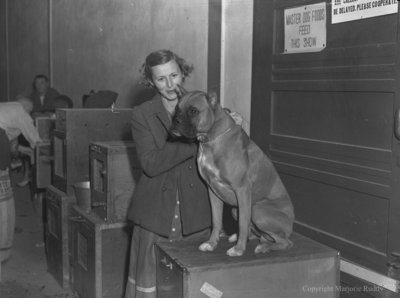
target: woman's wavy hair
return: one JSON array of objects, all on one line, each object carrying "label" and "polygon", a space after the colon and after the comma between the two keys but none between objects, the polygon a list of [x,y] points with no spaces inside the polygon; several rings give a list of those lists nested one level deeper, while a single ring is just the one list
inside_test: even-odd
[{"label": "woman's wavy hair", "polygon": [[151,68],[158,65],[164,64],[172,60],[176,61],[183,75],[183,80],[191,74],[194,68],[193,65],[187,63],[186,60],[180,57],[172,51],[163,49],[163,50],[154,51],[147,56],[143,65],[140,71],[141,73],[141,83],[149,87],[155,87],[151,84],[152,80],[152,72]]}]

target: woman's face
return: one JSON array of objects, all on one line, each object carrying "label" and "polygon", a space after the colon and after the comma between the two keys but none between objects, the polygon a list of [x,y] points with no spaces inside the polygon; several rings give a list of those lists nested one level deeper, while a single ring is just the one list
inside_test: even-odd
[{"label": "woman's face", "polygon": [[46,93],[47,90],[49,86],[48,82],[43,78],[37,78],[35,82],[35,87],[38,92],[42,94]]},{"label": "woman's face", "polygon": [[156,88],[161,95],[166,99],[170,101],[173,101],[177,99],[177,94],[175,90],[177,87],[177,85],[182,85],[184,77],[179,67],[179,66],[175,60],[171,60],[164,64],[157,65],[151,68],[152,72],[152,83]]}]

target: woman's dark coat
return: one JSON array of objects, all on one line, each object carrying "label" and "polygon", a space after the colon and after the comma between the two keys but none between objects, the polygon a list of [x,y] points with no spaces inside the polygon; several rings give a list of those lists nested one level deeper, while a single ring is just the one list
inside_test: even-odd
[{"label": "woman's dark coat", "polygon": [[188,144],[177,142],[167,142],[168,129],[171,124],[167,112],[162,103],[160,95],[156,95],[153,99],[133,109],[132,128],[133,137],[136,145],[139,160],[143,170],[143,174],[137,186],[127,217],[137,224],[148,230],[163,236],[169,236],[176,203],[177,190],[179,193],[180,207],[183,235],[187,235],[209,227],[211,223],[211,212],[207,188],[199,175],[196,162],[197,148],[196,144]]}]

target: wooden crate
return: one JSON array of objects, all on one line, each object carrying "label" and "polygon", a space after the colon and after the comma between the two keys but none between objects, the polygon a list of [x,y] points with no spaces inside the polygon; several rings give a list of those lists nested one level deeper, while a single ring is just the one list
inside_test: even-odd
[{"label": "wooden crate", "polygon": [[69,254],[70,250],[69,245],[69,217],[71,205],[75,202],[75,197],[68,195],[52,186],[48,186],[46,193],[46,213],[45,236],[45,247],[48,270],[62,287],[67,289],[69,286],[69,276],[70,272],[69,259]]},{"label": "wooden crate", "polygon": [[185,241],[173,243],[167,242],[157,244],[157,288],[158,298],[195,298],[200,297],[261,298],[271,297],[275,298],[334,297],[339,297],[339,253],[332,249],[295,233],[292,237],[294,245],[290,250],[282,252],[272,252],[268,254],[253,254],[257,241],[253,240],[249,244],[245,255],[241,257],[230,257],[226,255],[226,250],[233,245],[229,243],[224,237],[215,252],[202,252],[198,250],[199,241]]},{"label": "wooden crate", "polygon": [[43,142],[38,144],[35,149],[35,161],[33,171],[34,190],[44,189],[51,184],[51,162],[52,158],[51,137],[52,132],[55,126],[55,120],[48,115],[43,114],[39,114],[34,116],[34,122],[36,127]]},{"label": "wooden crate", "polygon": [[132,140],[130,125],[131,115],[131,109],[116,109],[113,111],[109,109],[58,109],[56,112],[56,126],[53,135],[54,156],[52,184],[61,190],[69,194],[73,194],[73,184],[80,182],[89,180],[89,144],[96,141],[119,140]]},{"label": "wooden crate", "polygon": [[117,223],[106,223],[94,213],[87,214],[76,206],[72,207],[71,236],[71,243],[72,247],[71,260],[71,282],[73,290],[82,298],[118,298],[123,297],[126,280],[128,275],[130,239],[132,227],[130,224],[121,222]]},{"label": "wooden crate", "polygon": [[101,218],[108,222],[125,221],[129,205],[132,198],[136,183],[141,175],[141,168],[136,153],[136,149],[133,141],[111,141],[107,142],[98,142],[90,144],[90,177],[92,210]]},{"label": "wooden crate", "polygon": [[35,151],[35,163],[33,169],[33,178],[35,190],[40,189],[46,188],[47,186],[51,185],[51,170],[52,150],[51,141],[40,143],[36,146]]},{"label": "wooden crate", "polygon": [[50,141],[51,139],[51,135],[52,131],[55,127],[55,119],[54,119],[49,115],[43,114],[39,114],[34,116],[34,120],[35,126],[38,131],[39,135],[43,142],[44,141]]}]

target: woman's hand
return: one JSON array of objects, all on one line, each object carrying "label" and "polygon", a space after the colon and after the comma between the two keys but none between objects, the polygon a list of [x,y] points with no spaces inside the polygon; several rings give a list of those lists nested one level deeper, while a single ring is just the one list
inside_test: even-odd
[{"label": "woman's hand", "polygon": [[249,123],[244,119],[242,115],[236,112],[230,112],[229,114],[233,119],[238,126],[239,124],[248,135],[249,132]]}]

